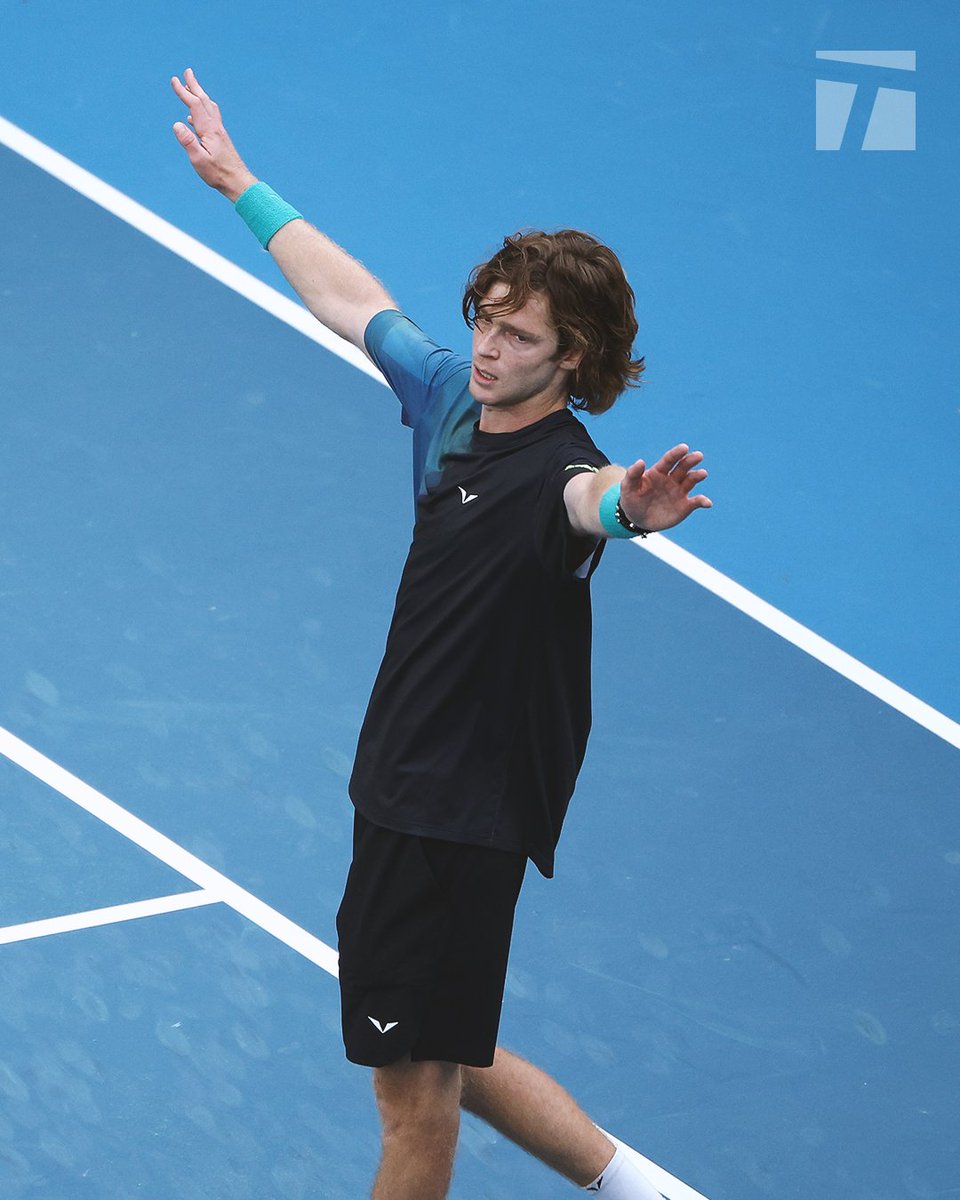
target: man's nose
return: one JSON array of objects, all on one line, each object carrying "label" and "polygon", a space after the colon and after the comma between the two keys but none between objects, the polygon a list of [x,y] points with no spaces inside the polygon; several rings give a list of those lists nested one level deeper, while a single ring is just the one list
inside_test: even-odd
[{"label": "man's nose", "polygon": [[496,357],[498,353],[494,332],[489,329],[479,332],[477,344],[478,353],[485,357]]}]

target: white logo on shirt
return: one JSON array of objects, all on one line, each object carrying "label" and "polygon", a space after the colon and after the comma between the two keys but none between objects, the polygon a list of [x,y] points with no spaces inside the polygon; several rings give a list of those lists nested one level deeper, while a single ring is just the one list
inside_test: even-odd
[{"label": "white logo on shirt", "polygon": [[462,498],[461,503],[466,504],[478,498],[478,495],[474,494],[468,494],[466,490],[461,486],[458,485]]},{"label": "white logo on shirt", "polygon": [[386,1022],[382,1023],[372,1016],[368,1016],[368,1018],[381,1034],[386,1034],[400,1023],[398,1022]]}]

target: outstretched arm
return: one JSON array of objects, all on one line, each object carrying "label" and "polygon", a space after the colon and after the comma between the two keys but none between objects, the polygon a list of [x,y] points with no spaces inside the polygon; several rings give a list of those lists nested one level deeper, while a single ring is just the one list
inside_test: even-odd
[{"label": "outstretched arm", "polygon": [[[326,326],[364,351],[363,332],[372,316],[385,309],[398,307],[381,283],[359,262],[301,218],[284,225],[271,239],[267,248],[310,312]],[[170,81],[174,91],[188,109],[188,123],[177,122],[172,129],[200,178],[233,202],[257,180],[235,148],[223,124],[218,105],[204,91],[191,68],[186,70],[182,81],[176,76]]]},{"label": "outstretched arm", "polygon": [[700,451],[691,452],[685,443],[668,451],[653,467],[648,468],[642,459],[627,469],[611,465],[596,473],[584,473],[574,476],[564,489],[564,499],[570,524],[578,534],[600,538],[607,536],[599,517],[600,500],[607,490],[619,482],[622,510],[631,522],[647,531],[659,531],[677,525],[698,508],[710,508],[713,502],[703,494],[691,495],[692,489],[707,477],[707,471],[698,467],[704,458]]}]

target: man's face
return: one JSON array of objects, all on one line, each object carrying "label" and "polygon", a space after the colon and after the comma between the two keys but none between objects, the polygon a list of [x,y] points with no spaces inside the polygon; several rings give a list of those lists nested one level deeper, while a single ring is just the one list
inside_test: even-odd
[{"label": "man's face", "polygon": [[[511,409],[526,405],[532,410],[566,404],[569,392],[567,375],[579,362],[580,352],[569,352],[561,357],[558,353],[558,336],[550,320],[547,301],[542,294],[533,293],[522,307],[512,313],[490,316],[477,315],[474,327],[470,394],[486,408]],[[506,284],[495,284],[485,299],[487,303],[495,304],[508,294]]]}]

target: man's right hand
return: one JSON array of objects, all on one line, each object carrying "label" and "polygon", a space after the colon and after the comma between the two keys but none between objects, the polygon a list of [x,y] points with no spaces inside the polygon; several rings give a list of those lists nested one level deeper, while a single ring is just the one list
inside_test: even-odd
[{"label": "man's right hand", "polygon": [[[327,327],[367,354],[363,336],[368,322],[377,312],[398,307],[383,286],[365,267],[303,219],[289,221],[269,240],[268,251],[311,313]],[[223,125],[218,105],[204,92],[191,68],[184,72],[183,82],[175,76],[171,81],[173,89],[189,110],[188,123],[176,122],[174,131],[200,178],[233,202],[250,186],[258,181],[241,159]]]},{"label": "man's right hand", "polygon": [[176,122],[173,127],[176,137],[185,150],[192,165],[203,181],[220,192],[233,202],[251,185],[258,181],[241,159],[224,127],[218,105],[204,92],[191,67],[184,72],[183,82],[175,75],[171,80],[172,89],[189,110],[188,123]]}]

